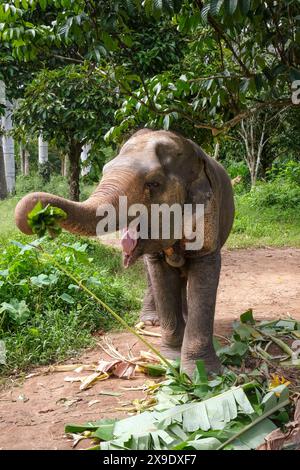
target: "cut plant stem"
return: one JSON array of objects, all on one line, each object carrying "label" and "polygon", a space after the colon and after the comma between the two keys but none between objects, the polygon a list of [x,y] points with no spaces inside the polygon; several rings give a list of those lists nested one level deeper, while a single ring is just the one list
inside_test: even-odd
[{"label": "cut plant stem", "polygon": [[289,398],[281,403],[278,404],[269,410],[265,413],[254,420],[253,422],[246,426],[240,431],[219,446],[216,450],[221,450],[236,439],[238,438],[247,431],[252,428],[257,424],[280,409],[283,408],[289,404]]},{"label": "cut plant stem", "polygon": [[268,334],[267,336],[276,344],[287,354],[291,357],[293,356],[293,352],[291,348],[284,342],[278,338],[277,338],[272,335]]},{"label": "cut plant stem", "polygon": [[44,256],[51,260],[53,264],[57,266],[59,270],[63,272],[69,277],[83,290],[87,293],[93,298],[103,307],[120,323],[129,331],[148,347],[164,364],[171,370],[175,376],[179,378],[181,375],[163,355],[150,343],[146,340],[133,328],[128,325],[125,320],[121,317],[96,295],[71,273],[56,261],[54,257],[48,253],[42,250]]}]

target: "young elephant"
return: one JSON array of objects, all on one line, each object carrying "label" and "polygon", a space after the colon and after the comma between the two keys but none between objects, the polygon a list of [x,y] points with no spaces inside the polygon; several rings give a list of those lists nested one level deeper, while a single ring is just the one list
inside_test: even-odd
[{"label": "young elephant", "polygon": [[140,256],[144,256],[148,278],[148,287],[145,297],[141,318],[152,323],[159,321],[162,333],[162,351],[168,358],[181,357],[182,368],[190,375],[193,371],[196,359],[204,359],[208,371],[218,371],[219,363],[213,347],[213,327],[216,297],[221,263],[220,250],[229,235],[232,226],[234,214],[234,205],[231,181],[221,165],[204,153],[195,143],[173,132],[144,129],[134,134],[123,146],[117,156],[104,167],[103,177],[95,191],[88,200],[82,203],[73,202],[47,193],[32,193],[23,198],[17,205],[15,215],[17,225],[22,232],[29,234],[33,233],[27,223],[27,214],[38,201],[62,208],[67,214],[67,219],[61,222],[62,227],[71,232],[95,237],[97,224],[102,220],[97,209],[112,204],[118,215],[120,208],[119,196],[127,196],[129,208],[132,204],[143,204],[149,212],[154,204],[180,205],[179,209],[188,203],[193,210],[192,217],[195,223],[195,209],[198,204],[204,205],[204,227],[203,242],[199,249],[195,250],[190,248],[183,234],[179,237],[172,231],[167,239],[162,237],[160,228],[159,237],[136,239],[127,228],[122,241],[125,267],[132,265]]}]

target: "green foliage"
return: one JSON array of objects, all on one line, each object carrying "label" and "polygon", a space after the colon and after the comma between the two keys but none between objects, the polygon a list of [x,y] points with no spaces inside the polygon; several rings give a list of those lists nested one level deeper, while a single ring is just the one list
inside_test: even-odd
[{"label": "green foliage", "polygon": [[226,158],[225,162],[222,162],[222,163],[226,169],[226,170],[231,178],[232,179],[238,176],[241,176],[244,182],[248,182],[249,178],[249,171],[247,166],[245,162],[243,161],[231,160],[227,160]]},{"label": "green foliage", "polygon": [[39,165],[39,174],[41,177],[44,183],[48,183],[50,181],[51,167],[49,160],[48,162],[44,162],[44,163]]},{"label": "green foliage", "polygon": [[[4,340],[7,348],[7,366],[3,369],[5,373],[16,367],[24,368],[31,364],[43,364],[65,356],[93,342],[90,333],[100,328],[106,329],[116,325],[102,308],[91,299],[87,298],[69,278],[53,267],[49,261],[40,261],[37,256],[36,249],[30,246],[14,242],[1,247],[3,253],[0,264],[0,339]],[[119,257],[112,249],[101,247],[93,243],[80,243],[73,237],[62,235],[60,246],[52,243],[46,245],[60,263],[70,270],[122,316],[132,322],[136,316],[130,318],[126,312],[136,310],[139,304],[133,292],[128,293],[118,272],[121,268]],[[40,244],[36,241],[32,244]]]},{"label": "green foliage", "polygon": [[273,181],[290,183],[292,184],[296,184],[300,185],[300,161],[290,160],[289,161],[279,162],[274,162],[272,166],[266,173],[267,178]]},{"label": "green foliage", "polygon": [[[285,385],[278,386],[271,391],[268,390],[268,383],[259,379],[249,382],[250,378],[243,374],[237,375],[227,369],[222,376],[214,376],[211,380],[204,376],[202,385],[207,387],[201,398],[191,395],[180,378],[167,374],[167,379],[155,393],[156,403],[150,410],[134,416],[120,420],[103,420],[93,421],[81,425],[71,424],[66,425],[65,432],[72,434],[73,438],[93,438],[100,443],[92,448],[94,450],[210,450],[246,450],[255,449],[264,442],[265,436],[277,428],[275,423],[279,416],[278,411],[283,409],[287,416],[286,409],[289,404],[289,391]],[[190,389],[199,387],[194,381],[189,383]],[[201,370],[203,366],[199,360],[196,367]],[[233,386],[233,381],[244,384],[239,386]]]},{"label": "green foliage", "polygon": [[71,65],[61,69],[53,70],[42,70],[28,86],[25,91],[25,96],[14,115],[14,120],[18,127],[15,133],[22,132],[38,135],[42,131],[45,140],[55,139],[58,145],[69,150],[71,139],[80,142],[101,140],[102,134],[109,128],[112,117],[112,107],[115,102],[113,91],[110,87],[108,82],[98,70],[92,70],[87,66]]},{"label": "green foliage", "polygon": [[[41,62],[41,51],[55,64],[58,49],[66,54],[67,59],[78,61],[87,60],[94,65],[113,67],[113,75],[123,96],[130,98],[138,92],[139,104],[158,117],[165,116],[165,127],[178,116],[199,126],[212,129],[214,133],[235,125],[247,111],[257,107],[272,106],[279,108],[290,104],[290,84],[300,76],[299,65],[299,1],[280,2],[275,8],[272,0],[264,2],[244,0],[213,0],[201,2],[191,2],[179,0],[147,0],[140,2],[135,0],[107,2],[103,0],[96,2],[43,0],[43,5],[34,0],[30,3],[14,1],[0,8],[1,38],[5,43],[9,54],[21,60]],[[169,27],[183,35],[188,48],[185,59],[172,79],[177,92],[175,98],[164,84],[170,71],[167,45],[162,45],[159,53],[155,53],[155,47],[150,47],[152,51],[149,55],[140,35],[142,26],[148,35],[159,18],[157,29]],[[164,53],[168,63],[162,74],[157,76],[158,67],[149,67],[152,53],[156,59]],[[152,84],[151,80],[157,81],[163,85],[159,94]],[[130,59],[130,49],[137,53],[137,61]],[[141,78],[146,70],[152,74],[146,81]],[[181,75],[189,78],[185,86],[181,86]],[[124,82],[131,85],[126,91],[123,86]],[[155,107],[155,97],[160,94],[159,101]],[[124,73],[117,73],[119,65]]]},{"label": "green foliage", "polygon": [[61,233],[61,228],[59,225],[59,223],[67,218],[67,214],[63,210],[59,208],[50,206],[49,204],[43,208],[40,200],[33,209],[29,212],[28,217],[28,224],[32,231],[40,237],[42,237],[48,232],[53,238]]},{"label": "green foliage", "polygon": [[300,185],[286,181],[277,180],[269,183],[258,183],[246,196],[249,202],[250,207],[273,207],[279,210],[293,208],[300,208]]}]

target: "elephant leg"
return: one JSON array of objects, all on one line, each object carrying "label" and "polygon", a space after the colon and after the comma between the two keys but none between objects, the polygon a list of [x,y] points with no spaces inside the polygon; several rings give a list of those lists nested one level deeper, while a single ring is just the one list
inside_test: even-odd
[{"label": "elephant leg", "polygon": [[208,372],[218,372],[220,368],[220,362],[216,355],[213,345],[213,332],[215,308],[217,290],[219,279],[221,264],[221,256],[219,251],[201,258],[189,259],[188,280],[188,315],[183,342],[181,360],[181,367],[188,375],[192,375],[195,365],[195,360],[203,358]]},{"label": "elephant leg", "polygon": [[156,309],[153,293],[151,282],[147,266],[145,261],[144,261],[147,277],[147,288],[144,296],[142,309],[140,313],[140,321],[144,322],[145,325],[159,326],[159,319],[157,314]]},{"label": "elephant leg", "polygon": [[182,279],[181,298],[182,296],[182,313],[185,324],[187,321],[188,314],[187,299],[187,283],[186,279]]},{"label": "elephant leg", "polygon": [[146,261],[150,277],[156,308],[160,322],[162,338],[161,345],[161,351],[167,358],[172,359],[180,358],[180,352],[184,334],[185,324],[182,312],[182,280],[179,270],[170,266],[158,255],[147,255]]}]

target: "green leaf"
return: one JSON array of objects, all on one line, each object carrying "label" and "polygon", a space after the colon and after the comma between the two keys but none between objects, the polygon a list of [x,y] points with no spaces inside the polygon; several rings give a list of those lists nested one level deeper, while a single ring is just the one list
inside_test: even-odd
[{"label": "green leaf", "polygon": [[143,367],[148,375],[155,377],[165,375],[166,371],[166,367],[160,364],[151,364],[145,363],[143,366]]},{"label": "green leaf", "polygon": [[290,70],[290,77],[291,81],[293,81],[300,80],[300,69],[297,69],[292,67]]},{"label": "green leaf", "polygon": [[30,280],[32,284],[38,287],[48,286],[51,285],[56,284],[58,280],[58,276],[54,274],[47,275],[45,274],[39,274],[41,275],[31,277]]},{"label": "green leaf", "polygon": [[167,130],[169,129],[170,121],[170,115],[168,114],[164,116],[163,123],[163,127],[166,131]]},{"label": "green leaf", "polygon": [[194,449],[197,450],[216,450],[221,444],[221,443],[218,439],[211,437],[207,438],[204,438],[195,440],[187,441],[183,449],[182,450]]},{"label": "green leaf", "polygon": [[206,20],[207,22],[208,15],[210,11],[210,3],[204,5],[201,11],[201,16],[205,22]]},{"label": "green leaf", "polygon": [[70,433],[75,434],[80,433],[86,431],[96,431],[102,425],[103,421],[108,421],[106,420],[97,420],[99,421],[92,422],[88,422],[84,424],[80,425],[74,424],[67,424],[65,427],[65,433]]},{"label": "green leaf", "polygon": [[30,316],[30,311],[25,301],[26,300],[23,300],[19,301],[18,299],[15,298],[11,299],[9,303],[3,301],[0,307],[0,313],[4,312],[8,312],[8,314],[11,320],[18,325],[23,325],[27,321]]},{"label": "green leaf", "polygon": [[217,16],[223,4],[223,1],[225,0],[212,0],[210,3],[210,14],[213,16]]},{"label": "green leaf", "polygon": [[250,449],[255,449],[259,446],[265,442],[265,436],[266,436],[278,427],[269,419],[265,419],[251,428],[240,436],[237,442],[235,440],[230,444],[235,448],[239,441]]},{"label": "green leaf", "polygon": [[247,15],[250,9],[251,4],[251,0],[239,0],[239,6],[241,13],[245,16]]},{"label": "green leaf", "polygon": [[238,0],[225,0],[224,4],[225,6],[225,10],[227,14],[232,15],[233,15],[236,10],[236,9],[238,5]]},{"label": "green leaf", "polygon": [[47,0],[39,0],[39,4],[40,4],[42,10],[44,11],[46,9],[47,5]]},{"label": "green leaf", "polygon": [[68,294],[66,293],[64,293],[58,297],[62,298],[61,299],[70,304],[74,304],[75,302],[74,298]]},{"label": "green leaf", "polygon": [[99,427],[97,428],[92,437],[95,437],[101,440],[107,441],[113,439],[114,434],[113,433],[116,420],[114,419],[104,419]]},{"label": "green leaf", "polygon": [[244,356],[248,350],[248,344],[244,342],[236,341],[229,345],[219,349],[216,354],[220,357],[222,357],[231,356],[229,357],[239,356],[240,358]]},{"label": "green leaf", "polygon": [[197,360],[196,363],[196,368],[193,377],[193,383],[197,385],[199,384],[201,385],[201,389],[205,392],[207,392],[208,388],[208,378],[205,367],[205,364],[203,360]]}]

